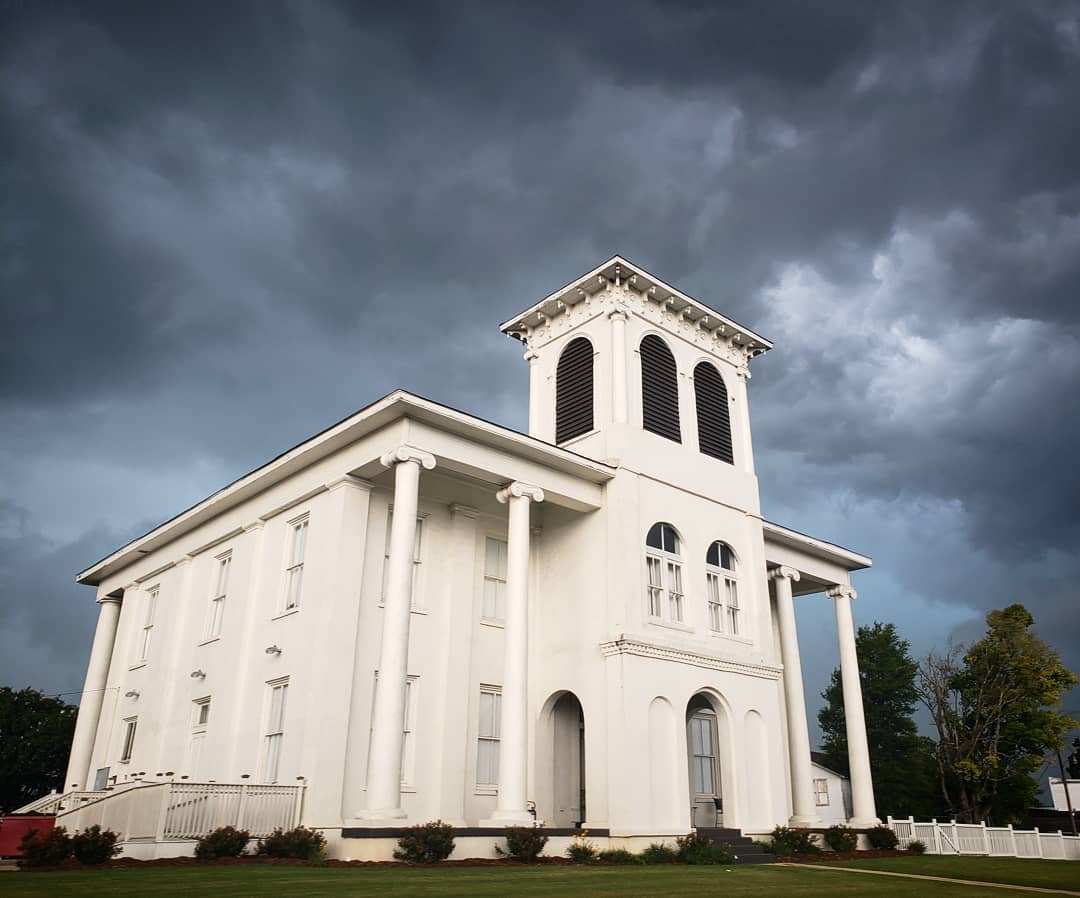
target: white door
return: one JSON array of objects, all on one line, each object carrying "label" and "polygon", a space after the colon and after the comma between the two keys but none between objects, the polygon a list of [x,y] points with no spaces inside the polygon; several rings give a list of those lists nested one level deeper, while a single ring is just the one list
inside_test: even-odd
[{"label": "white door", "polygon": [[690,775],[692,822],[695,827],[714,827],[717,821],[716,802],[721,796],[717,758],[717,730],[715,713],[708,710],[697,710],[689,717],[687,734]]}]

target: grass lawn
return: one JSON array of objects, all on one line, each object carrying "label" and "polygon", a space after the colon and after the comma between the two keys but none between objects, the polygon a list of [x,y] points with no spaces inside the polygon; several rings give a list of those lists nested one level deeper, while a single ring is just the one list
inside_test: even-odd
[{"label": "grass lawn", "polygon": [[836,862],[836,865],[914,874],[1080,891],[1080,862],[1073,861],[980,857],[934,856],[868,859],[854,862]]},{"label": "grass lawn", "polygon": [[[987,893],[978,887],[791,867],[614,867],[454,868],[432,869],[367,868],[249,867],[121,869],[66,873],[0,873],[0,896],[14,898],[69,895],[92,896],[140,896],[198,898],[282,898],[350,898],[354,896],[441,896],[471,898],[493,896],[565,896],[597,898],[702,898],[706,896],[765,896],[782,894],[784,898],[824,898],[834,896],[872,896],[886,898],[978,898]],[[1028,863],[1037,871],[1054,862],[1016,862],[1019,874],[999,873],[1017,882]],[[910,872],[938,872],[926,857]],[[980,859],[962,859],[973,866],[962,875],[974,879]],[[1002,896],[1029,894],[995,889],[991,894]],[[1070,874],[1062,872],[1056,882],[1065,883]],[[1080,864],[1069,865],[1080,871]]]}]

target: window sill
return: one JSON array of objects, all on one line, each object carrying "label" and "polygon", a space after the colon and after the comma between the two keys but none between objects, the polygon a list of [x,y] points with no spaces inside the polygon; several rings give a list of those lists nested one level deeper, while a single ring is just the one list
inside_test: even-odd
[{"label": "window sill", "polygon": [[400,787],[400,793],[405,794],[415,794],[417,790],[415,786],[411,786],[403,784]]},{"label": "window sill", "polygon": [[753,643],[753,639],[749,637],[741,635],[732,635],[724,632],[710,631],[710,636],[716,638],[751,646]]},{"label": "window sill", "polygon": [[279,620],[297,614],[300,610],[300,606],[295,606],[295,607],[285,610],[271,617],[271,620]]},{"label": "window sill", "polygon": [[499,629],[505,629],[505,622],[498,620],[481,618],[479,623],[483,626]]},{"label": "window sill", "polygon": [[477,786],[474,793],[478,796],[498,796],[498,786]]},{"label": "window sill", "polygon": [[141,661],[131,665],[128,669],[130,671],[128,672],[137,670],[143,668],[147,666],[147,661]]},{"label": "window sill", "polygon": [[694,633],[694,628],[685,624],[676,622],[663,620],[664,619],[650,617],[647,621],[649,625],[677,631],[685,633]]},{"label": "window sill", "polygon": [[[410,614],[428,615],[430,613],[428,609],[417,606],[410,606]],[[381,601],[376,605],[380,609],[385,609],[385,602]]]},{"label": "window sill", "polygon": [[200,647],[212,644],[220,641],[222,637],[218,636],[214,636],[204,640],[198,643],[199,648]]}]

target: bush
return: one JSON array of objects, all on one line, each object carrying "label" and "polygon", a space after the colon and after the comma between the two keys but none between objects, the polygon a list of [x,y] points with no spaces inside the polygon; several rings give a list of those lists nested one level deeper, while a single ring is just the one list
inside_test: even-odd
[{"label": "bush", "polygon": [[495,849],[497,854],[525,862],[534,862],[539,856],[548,842],[548,837],[539,825],[508,827],[506,831],[506,850],[497,844]]},{"label": "bush", "polygon": [[297,827],[286,832],[279,828],[258,843],[257,854],[270,857],[303,859],[315,863],[323,859],[327,841],[319,830]]},{"label": "bush", "polygon": [[571,843],[567,849],[566,855],[575,863],[588,863],[596,859],[598,853],[594,844],[587,839],[587,830],[583,830],[580,834],[573,836]]},{"label": "bush", "polygon": [[842,825],[834,825],[826,830],[824,837],[826,843],[834,852],[851,852],[856,850],[858,839],[857,834],[849,827]]},{"label": "bush", "polygon": [[908,845],[907,850],[915,855],[924,855],[927,849],[927,845],[921,840],[912,840]]},{"label": "bush", "polygon": [[76,833],[71,839],[71,850],[77,860],[83,865],[99,865],[104,863],[121,850],[116,845],[118,834],[110,830],[102,830],[99,825],[93,825],[84,831]]},{"label": "bush", "polygon": [[63,826],[57,826],[47,833],[43,833],[39,830],[33,829],[26,833],[20,841],[21,858],[19,862],[20,866],[31,867],[57,866],[72,856],[72,840]]},{"label": "bush", "polygon": [[641,856],[624,849],[609,849],[600,852],[598,856],[599,860],[610,864],[623,865],[635,865],[644,863]]},{"label": "bush", "polygon": [[678,862],[678,854],[676,850],[665,843],[651,843],[640,855],[641,861],[646,864],[673,864]]},{"label": "bush", "polygon": [[895,833],[889,828],[885,826],[879,826],[869,829],[867,835],[871,847],[875,849],[895,849],[898,843],[898,839]]},{"label": "bush", "polygon": [[788,856],[800,854],[816,854],[821,851],[813,841],[810,833],[805,831],[781,826],[776,826],[772,833],[772,849],[775,854],[782,856]]},{"label": "bush", "polygon": [[687,835],[676,839],[679,861],[691,865],[701,865],[728,864],[733,862],[735,857],[727,848],[695,832],[691,832]]},{"label": "bush", "polygon": [[398,840],[399,848],[392,853],[395,859],[413,863],[425,864],[438,862],[444,860],[452,853],[455,844],[452,826],[439,820],[408,827]]},{"label": "bush", "polygon": [[249,831],[239,830],[231,826],[225,826],[217,829],[199,839],[195,849],[195,857],[204,860],[217,858],[236,857],[243,853],[251,837]]}]

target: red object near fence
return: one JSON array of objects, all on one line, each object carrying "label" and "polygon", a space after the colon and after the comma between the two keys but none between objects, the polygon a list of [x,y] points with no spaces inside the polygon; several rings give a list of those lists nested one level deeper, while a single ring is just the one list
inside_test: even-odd
[{"label": "red object near fence", "polygon": [[0,857],[21,857],[20,843],[26,833],[36,829],[44,835],[50,833],[55,826],[56,816],[27,814],[0,817]]}]

